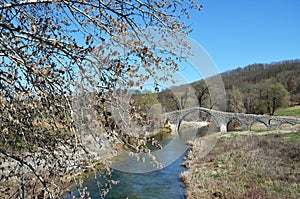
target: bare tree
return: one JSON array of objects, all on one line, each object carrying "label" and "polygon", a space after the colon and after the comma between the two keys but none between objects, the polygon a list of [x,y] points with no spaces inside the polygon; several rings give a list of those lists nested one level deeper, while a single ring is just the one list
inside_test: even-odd
[{"label": "bare tree", "polygon": [[206,84],[204,80],[197,82],[192,85],[194,87],[196,94],[198,102],[198,106],[201,107],[203,107],[208,106],[209,94],[209,88]]},{"label": "bare tree", "polygon": [[[191,28],[183,22],[184,17],[189,18],[189,10],[202,8],[193,1],[145,1],[137,0],[129,1],[109,0],[105,1],[87,0],[24,0],[20,1],[4,0],[0,2],[0,113],[0,152],[1,166],[6,171],[1,173],[0,189],[1,197],[12,198],[21,198],[38,195],[51,198],[55,197],[63,191],[63,187],[58,183],[66,173],[71,175],[79,172],[87,166],[93,166],[95,158],[83,143],[82,136],[79,132],[80,128],[74,124],[74,118],[80,119],[83,125],[85,120],[90,121],[87,117],[80,117],[72,105],[77,96],[97,92],[93,105],[98,113],[97,121],[92,121],[103,127],[105,136],[99,138],[115,137],[124,144],[130,144],[126,140],[126,127],[117,127],[106,108],[105,103],[113,103],[112,94],[116,88],[128,89],[133,86],[143,87],[144,82],[151,79],[157,84],[172,77],[172,73],[177,70],[179,62],[188,51],[187,45],[184,41],[184,37],[190,32]],[[20,192],[15,185],[21,185]],[[100,159],[104,164],[106,160]]]},{"label": "bare tree", "polygon": [[233,86],[231,90],[228,90],[227,97],[227,110],[228,112],[243,113],[245,112],[244,101],[244,96],[242,92],[237,88]]},{"label": "bare tree", "polygon": [[180,100],[181,108],[184,109],[186,108],[188,98],[192,95],[191,94],[189,90],[189,88],[185,88],[185,90],[181,97],[180,96]]}]

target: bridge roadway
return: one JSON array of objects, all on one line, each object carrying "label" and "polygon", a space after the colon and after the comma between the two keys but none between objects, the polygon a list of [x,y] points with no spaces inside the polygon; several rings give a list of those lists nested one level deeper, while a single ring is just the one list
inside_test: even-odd
[{"label": "bridge roadway", "polygon": [[172,124],[178,124],[178,129],[181,123],[189,114],[194,113],[205,113],[213,119],[216,125],[221,132],[226,132],[228,128],[228,124],[232,121],[238,122],[241,126],[242,130],[249,131],[254,123],[259,122],[264,124],[268,128],[276,128],[284,124],[289,124],[291,125],[300,124],[300,118],[286,117],[273,116],[263,115],[248,114],[240,113],[235,113],[225,112],[199,107],[192,108],[186,109],[165,113],[164,117],[169,119]]}]

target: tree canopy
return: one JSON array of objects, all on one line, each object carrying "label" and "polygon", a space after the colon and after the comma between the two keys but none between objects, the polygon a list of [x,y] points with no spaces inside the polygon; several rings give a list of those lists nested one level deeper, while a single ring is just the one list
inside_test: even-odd
[{"label": "tree canopy", "polygon": [[[82,170],[84,166],[93,165],[94,156],[84,144],[83,135],[78,132],[82,129],[88,132],[94,129],[87,129],[83,126],[76,126],[76,121],[83,125],[88,122],[99,124],[104,135],[95,139],[95,135],[90,135],[96,140],[102,140],[101,144],[106,143],[103,139],[109,137],[114,137],[126,144],[122,136],[126,135],[126,126],[117,126],[111,118],[111,114],[106,108],[106,103],[112,104],[119,98],[114,95],[116,88],[128,89],[135,85],[142,88],[145,81],[151,79],[158,85],[162,81],[172,78],[172,72],[177,70],[179,61],[185,58],[184,54],[188,53],[188,44],[183,40],[192,29],[183,21],[190,17],[189,10],[202,8],[194,1],[149,1],[133,0],[129,1],[109,0],[102,1],[90,0],[25,0],[21,1],[9,0],[0,1],[0,112],[0,127],[1,133],[0,142],[1,164],[6,165],[12,163],[17,168],[8,174],[2,173],[0,183],[6,182],[6,186],[15,185],[1,191],[1,195],[14,198],[42,194],[51,198],[62,192],[62,188],[58,183],[65,174],[74,174]],[[96,107],[97,122],[79,113],[88,113],[79,104]],[[98,93],[91,104],[78,100],[83,94],[86,98],[92,93]],[[21,186],[21,191],[12,192],[16,184]],[[17,179],[17,183],[9,181],[14,175]],[[41,186],[46,192],[34,189]]]},{"label": "tree canopy", "polygon": [[270,115],[274,115],[275,110],[280,107],[288,107],[286,106],[290,105],[290,96],[288,92],[281,83],[273,83],[275,84],[271,84],[264,92],[266,100],[267,105],[267,109]]},{"label": "tree canopy", "polygon": [[[231,93],[235,87],[240,91],[244,98],[238,101],[244,103],[234,107],[236,108],[240,107],[242,112],[260,114],[273,114],[273,111],[279,108],[289,105],[298,105],[300,101],[300,79],[295,77],[300,75],[300,60],[285,60],[287,61],[276,62],[268,64],[254,64],[223,73],[222,77],[228,93],[227,97],[230,101]],[[275,87],[278,89],[271,89],[271,87]]]}]

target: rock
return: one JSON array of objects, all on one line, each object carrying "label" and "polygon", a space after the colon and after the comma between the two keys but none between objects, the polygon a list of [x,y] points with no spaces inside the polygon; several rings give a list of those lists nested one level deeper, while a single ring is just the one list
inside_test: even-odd
[{"label": "rock", "polygon": [[164,124],[162,131],[164,133],[171,133],[172,131],[171,125],[169,121],[169,120],[168,118]]}]

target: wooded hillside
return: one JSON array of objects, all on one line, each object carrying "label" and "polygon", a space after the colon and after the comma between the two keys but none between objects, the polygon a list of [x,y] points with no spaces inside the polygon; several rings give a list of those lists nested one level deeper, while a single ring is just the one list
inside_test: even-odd
[{"label": "wooded hillside", "polygon": [[[221,74],[226,89],[227,97],[227,106],[226,110],[230,112],[238,112],[260,114],[268,114],[273,115],[276,109],[293,105],[300,104],[300,60],[287,60],[289,61],[284,61],[267,64],[254,64],[226,72]],[[158,99],[167,112],[173,110],[184,109],[190,104],[196,104],[202,107],[210,108],[214,108],[214,104],[211,103],[208,86],[204,80],[200,80],[189,85],[182,85],[172,89],[163,91],[158,93]],[[176,90],[176,96],[173,96],[172,90]],[[169,101],[173,99],[173,103]]]},{"label": "wooded hillside", "polygon": [[[254,64],[241,68],[236,69],[222,74],[222,76],[226,89],[228,102],[227,111],[237,112],[237,110],[244,110],[241,112],[252,113],[267,113],[274,114],[274,109],[286,106],[298,104],[300,103],[300,60],[291,60],[287,61],[284,61],[267,64]],[[239,97],[243,102],[234,107],[232,104],[232,99]]]}]

